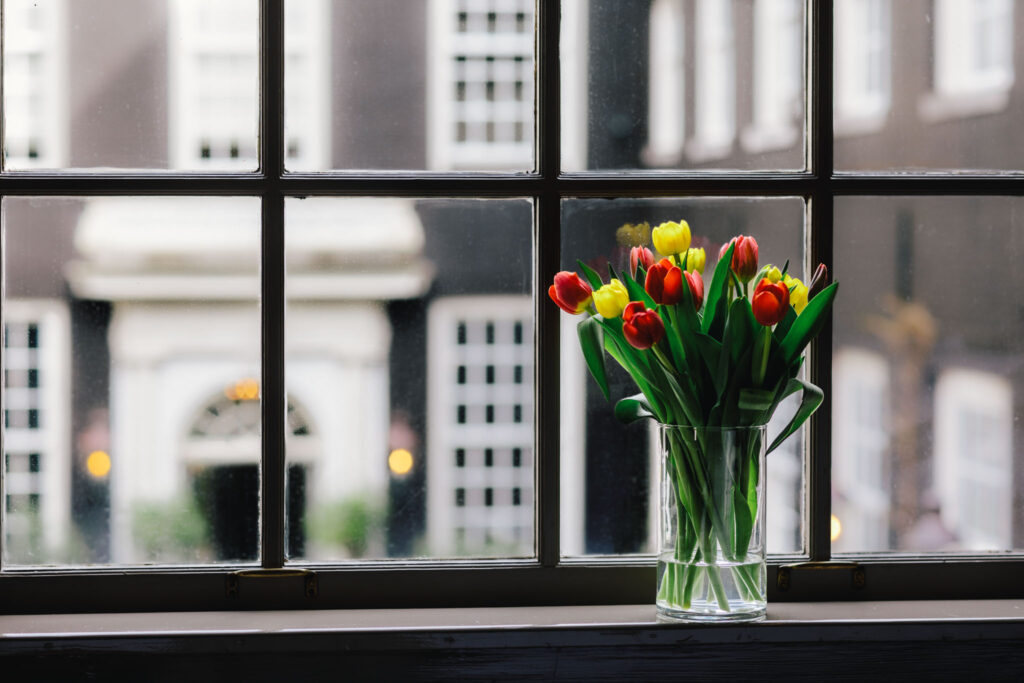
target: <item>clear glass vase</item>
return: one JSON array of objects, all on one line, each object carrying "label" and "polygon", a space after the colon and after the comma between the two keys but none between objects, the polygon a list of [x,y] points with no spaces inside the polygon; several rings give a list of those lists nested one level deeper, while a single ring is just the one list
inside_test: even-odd
[{"label": "clear glass vase", "polygon": [[659,618],[676,621],[725,622],[761,620],[766,614],[766,577],[764,523],[764,471],[766,448],[766,426],[726,428],[660,425],[661,460],[657,610]]}]

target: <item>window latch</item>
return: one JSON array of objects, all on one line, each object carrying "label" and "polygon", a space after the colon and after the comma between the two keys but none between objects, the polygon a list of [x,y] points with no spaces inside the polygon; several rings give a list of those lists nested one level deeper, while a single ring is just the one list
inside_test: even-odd
[{"label": "window latch", "polygon": [[271,579],[303,579],[303,589],[305,597],[311,599],[317,598],[319,591],[317,573],[307,569],[287,569],[281,568],[275,569],[253,568],[228,573],[225,577],[225,597],[234,599],[239,597],[242,579],[258,579],[262,580]]},{"label": "window latch", "polygon": [[863,590],[866,586],[866,568],[855,562],[835,562],[831,561],[817,562],[812,561],[779,566],[777,572],[777,587],[779,591],[788,591],[793,583],[794,575],[806,572],[837,572],[850,571],[850,587],[854,590]]}]

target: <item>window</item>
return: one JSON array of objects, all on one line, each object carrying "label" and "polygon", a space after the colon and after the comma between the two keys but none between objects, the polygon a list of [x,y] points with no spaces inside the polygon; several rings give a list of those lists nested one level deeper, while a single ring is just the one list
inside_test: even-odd
[{"label": "window", "polygon": [[[647,492],[652,476],[648,431],[620,431],[579,361],[571,322],[544,297],[546,283],[587,245],[599,266],[628,252],[615,236],[642,221],[688,216],[713,259],[718,243],[739,232],[762,236],[765,261],[796,253],[791,271],[824,261],[844,285],[832,321],[812,350],[805,370],[829,398],[804,435],[774,455],[772,518],[771,600],[1010,596],[1021,565],[1018,374],[1022,242],[1020,153],[1011,132],[969,138],[914,117],[914,126],[974,148],[985,140],[1017,160],[1000,166],[935,163],[930,145],[915,145],[892,169],[837,172],[838,149],[863,154],[892,146],[885,130],[845,124],[913,116],[929,70],[894,51],[890,21],[913,15],[914,44],[927,44],[927,15],[912,3],[848,0],[799,4],[809,46],[806,90],[781,81],[747,89],[757,69],[755,19],[793,30],[789,2],[741,3],[704,0],[652,3],[698,36],[682,43],[694,97],[681,156],[732,170],[644,170],[654,113],[647,110],[653,59],[674,63],[679,54],[650,45],[652,4],[601,0],[559,3],[520,0],[326,3],[280,0],[240,3],[131,3],[162,38],[137,61],[104,60],[132,53],[136,33],[124,30],[123,43],[77,4],[38,0],[31,8],[65,7],[67,25],[83,32],[57,49],[69,68],[87,62],[124,88],[68,86],[68,143],[56,170],[24,169],[9,155],[0,174],[3,228],[4,446],[0,609],[16,611],[481,605],[650,602],[654,580]],[[782,120],[783,101],[803,101],[807,122],[784,159],[807,159],[806,169],[736,143],[739,133]],[[403,46],[402,69],[370,69],[355,90],[332,86],[366,65],[359,54],[382,44]],[[151,111],[142,137],[120,138],[122,118],[92,116],[98,110],[123,113],[152,98],[172,105]],[[19,36],[42,16],[25,5],[4,17],[5,48],[15,56]],[[375,81],[404,100],[350,106]],[[37,509],[46,529],[69,533],[54,549],[33,539]],[[409,155],[367,164],[366,148],[396,148]],[[957,539],[944,546],[913,540],[940,527]],[[921,86],[899,101],[894,86],[914,72]],[[917,456],[895,475],[890,451]],[[215,8],[227,14],[188,29],[186,23]],[[342,131],[378,131],[354,147]],[[850,581],[850,564],[867,572],[862,588]],[[414,114],[393,129],[386,113]],[[979,514],[979,500],[1006,515]],[[562,107],[568,91],[585,99]]]},{"label": "window", "polygon": [[685,41],[683,5],[677,0],[658,0],[651,5],[650,20],[649,95],[650,117],[646,161],[655,166],[674,163],[683,150],[685,127]]},{"label": "window", "polygon": [[890,108],[891,30],[892,7],[889,0],[839,0],[835,5],[836,26],[835,47],[835,127],[838,134],[855,134],[880,128]]},{"label": "window", "polygon": [[803,33],[802,16],[802,4],[797,0],[758,0],[754,7],[754,49],[755,55],[754,102],[752,124],[744,131],[743,140],[745,149],[752,151],[793,147],[798,138],[799,123],[802,113],[803,51],[801,37]]},{"label": "window", "polygon": [[4,157],[7,167],[12,169],[49,168],[59,167],[65,163],[67,140],[67,85],[63,34],[65,14],[63,2],[50,2],[39,8],[30,0],[10,0],[4,5],[5,21],[21,26],[21,30],[8,34],[4,61],[5,125]]}]

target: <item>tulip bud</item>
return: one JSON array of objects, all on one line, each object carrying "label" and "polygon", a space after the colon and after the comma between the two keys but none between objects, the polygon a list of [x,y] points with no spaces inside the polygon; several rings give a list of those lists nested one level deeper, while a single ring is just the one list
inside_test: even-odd
[{"label": "tulip bud", "polygon": [[561,308],[571,314],[580,314],[590,305],[592,298],[592,288],[574,272],[561,271],[554,278],[554,283],[549,289],[549,297]]},{"label": "tulip bud", "polygon": [[609,283],[603,286],[593,293],[593,300],[598,313],[605,318],[611,319],[620,316],[629,301],[628,291],[619,279],[612,279]]},{"label": "tulip bud", "polygon": [[652,230],[652,238],[655,248],[664,256],[686,253],[691,241],[691,232],[687,222],[683,220],[679,222],[664,222]]},{"label": "tulip bud", "polygon": [[797,314],[801,314],[808,301],[808,287],[803,284],[799,279],[791,277],[787,275],[784,280],[784,285],[789,289],[790,295],[790,304],[794,309]]},{"label": "tulip bud", "polygon": [[748,282],[754,277],[758,270],[758,246],[756,240],[750,236],[736,236],[728,243],[723,245],[718,258],[722,258],[730,245],[735,244],[731,265],[731,269],[739,280],[744,283]]},{"label": "tulip bud", "polygon": [[818,293],[827,285],[828,277],[828,270],[824,263],[819,263],[808,286],[808,299],[812,298]]},{"label": "tulip bud", "polygon": [[785,316],[789,305],[790,291],[783,283],[773,283],[767,279],[762,279],[755,288],[751,303],[754,316],[759,323],[765,326],[771,326],[781,321]]},{"label": "tulip bud", "polygon": [[630,251],[630,272],[635,278],[638,270],[638,266],[642,265],[645,270],[649,270],[655,262],[654,256],[652,252],[649,248],[640,246],[633,246]]},{"label": "tulip bud", "polygon": [[686,270],[703,274],[706,262],[706,253],[704,248],[689,248],[686,257],[684,264]]},{"label": "tulip bud", "polygon": [[704,283],[700,274],[692,271],[687,271],[683,273],[688,284],[693,301],[696,310],[699,311],[703,303],[704,297]]},{"label": "tulip bud", "polygon": [[681,269],[672,263],[667,257],[652,266],[648,271],[645,283],[645,290],[657,304],[672,305],[679,302],[682,297],[682,282],[683,278]]},{"label": "tulip bud", "polygon": [[639,350],[647,349],[655,345],[663,338],[665,331],[663,322],[656,311],[647,309],[643,302],[630,302],[623,311],[623,333],[628,343]]}]

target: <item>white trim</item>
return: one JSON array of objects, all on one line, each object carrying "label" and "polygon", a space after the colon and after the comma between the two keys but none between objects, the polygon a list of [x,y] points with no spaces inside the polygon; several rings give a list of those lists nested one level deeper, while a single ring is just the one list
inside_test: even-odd
[{"label": "white trim", "polygon": [[588,101],[588,91],[587,80],[589,40],[588,30],[589,0],[562,0],[562,11],[560,57],[561,61],[561,166],[563,171],[582,171],[587,169]]},{"label": "white trim", "polygon": [[578,344],[577,325],[579,321],[575,316],[560,315],[560,456],[560,551],[562,556],[575,557],[584,555],[586,548],[585,530],[586,496],[586,389],[588,378]]},{"label": "white trim", "polygon": [[[290,0],[285,3],[286,52],[285,101],[285,168],[290,171],[313,171],[332,168],[331,149],[332,104],[331,95],[332,40],[343,40],[344,36],[334,36],[329,0]],[[305,78],[296,75],[295,66],[289,67],[286,60],[303,60],[307,67]],[[288,159],[290,138],[298,138],[299,153],[296,159]],[[300,10],[304,15],[298,28]],[[345,121],[337,121],[334,125],[343,126]]]}]

